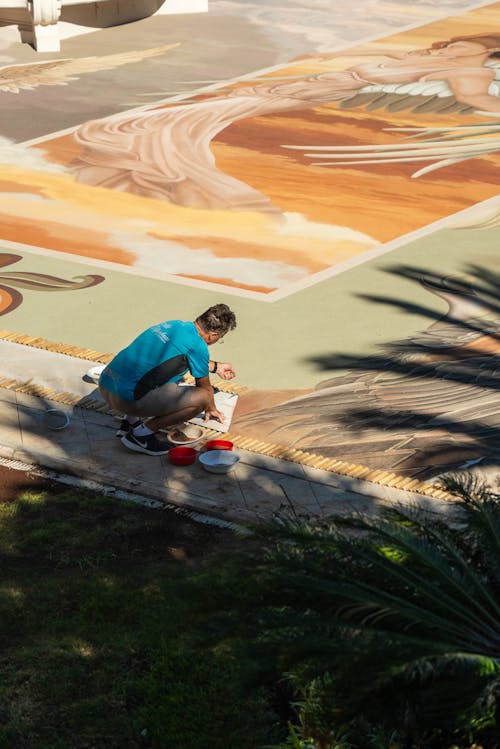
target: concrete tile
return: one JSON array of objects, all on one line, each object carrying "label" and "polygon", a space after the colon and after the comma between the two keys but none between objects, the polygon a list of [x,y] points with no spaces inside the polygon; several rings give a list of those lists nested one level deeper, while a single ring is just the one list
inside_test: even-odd
[{"label": "concrete tile", "polygon": [[356,479],[333,472],[310,467],[308,466],[303,466],[304,476],[307,480],[316,483],[337,488],[341,490],[345,490],[352,486],[355,483],[360,483]]},{"label": "concrete tile", "polygon": [[280,484],[286,499],[286,504],[291,506],[290,509],[298,515],[317,515],[321,509],[318,501],[309,482],[303,479],[297,479],[292,476],[283,475]]},{"label": "concrete tile", "polygon": [[300,509],[317,504],[314,497],[310,492],[307,482],[302,479],[287,476],[277,472],[257,468],[244,464],[240,464],[237,469],[238,482],[248,510],[254,512],[259,516],[265,513],[271,515],[289,507],[288,497]]},{"label": "concrete tile", "polygon": [[[40,410],[44,411],[48,408],[56,408],[67,409],[68,407],[38,396],[20,392],[16,392],[16,402],[19,408],[25,408],[35,410]],[[72,410],[72,406],[68,408]]]},{"label": "concrete tile", "polygon": [[[60,432],[50,432],[46,430],[34,428],[32,419],[22,424],[21,436],[22,440],[19,450],[18,459],[48,467],[54,467],[57,463],[57,469],[70,474],[75,473],[77,466],[79,476],[82,471],[92,471],[91,477],[95,479],[95,470],[83,430],[73,423],[67,429]],[[24,458],[20,457],[23,452]]]},{"label": "concrete tile", "polygon": [[45,410],[25,408],[18,408],[19,421],[22,445],[23,450],[31,454],[51,455],[59,459],[66,457],[70,464],[75,460],[88,462],[89,456],[89,447],[86,433],[82,419],[71,419],[67,428],[60,430],[51,430],[47,428],[46,414]]},{"label": "concrete tile", "polygon": [[0,409],[3,403],[16,403],[16,392],[0,387]]},{"label": "concrete tile", "polygon": [[22,447],[22,439],[18,421],[17,412],[5,414],[2,410],[0,422],[0,444],[13,449],[18,449]]},{"label": "concrete tile", "polygon": [[222,506],[215,500],[207,496],[202,496],[186,492],[174,492],[169,495],[169,501],[174,503],[178,506],[193,510],[232,522],[244,524],[249,524],[255,520],[254,516],[244,508],[239,508],[232,505]]},{"label": "concrete tile", "polygon": [[83,425],[89,444],[89,450],[93,458],[101,464],[121,467],[127,457],[131,454],[121,443],[119,439],[115,437],[114,432],[110,432],[102,430],[89,430],[87,422],[83,421]]},{"label": "concrete tile", "polygon": [[17,407],[15,400],[13,401],[0,401],[0,425],[2,421],[8,422],[18,422]]},{"label": "concrete tile", "polygon": [[108,430],[114,435],[120,424],[120,419],[114,417],[110,415],[91,409],[77,407],[77,409],[81,415],[81,417],[89,429],[93,428],[105,434]]},{"label": "concrete tile", "polygon": [[281,473],[299,478],[304,478],[304,468],[301,464],[256,453],[238,448],[238,453],[241,457],[241,462],[251,465],[257,468],[261,468]]},{"label": "concrete tile", "polygon": [[11,460],[14,459],[17,450],[17,446],[6,446],[0,443],[0,457]]},{"label": "concrete tile", "polygon": [[453,502],[438,499],[412,493],[400,492],[391,499],[387,499],[379,496],[352,492],[343,492],[331,491],[328,487],[317,484],[311,484],[312,489],[318,501],[321,512],[324,516],[333,515],[347,515],[358,512],[371,516],[382,511],[399,506],[403,508],[418,508],[419,511],[452,518],[456,513],[456,508]]},{"label": "concrete tile", "polygon": [[332,515],[349,515],[358,512],[362,512],[371,515],[380,507],[380,500],[372,497],[365,496],[352,492],[341,492],[331,487],[322,484],[314,483],[311,488],[317,500],[322,515],[326,517]]},{"label": "concrete tile", "polygon": [[119,439],[113,436],[112,440],[98,440],[92,441],[91,450],[93,458],[97,466],[110,468],[119,475],[127,478],[137,485],[143,483],[164,485],[163,457],[155,457],[133,452],[122,445]]},{"label": "concrete tile", "polygon": [[246,509],[245,501],[237,477],[238,467],[228,474],[211,474],[204,470],[199,464],[196,463],[190,466],[182,467],[167,464],[165,468],[166,484],[169,490],[173,492],[186,491],[193,495],[210,499],[219,507],[231,507]]}]

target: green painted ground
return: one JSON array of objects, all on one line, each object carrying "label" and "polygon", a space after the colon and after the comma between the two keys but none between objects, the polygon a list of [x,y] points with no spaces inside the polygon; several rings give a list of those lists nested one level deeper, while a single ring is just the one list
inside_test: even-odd
[{"label": "green painted ground", "polygon": [[[443,229],[412,242],[396,250],[274,303],[266,303],[117,272],[22,251],[23,260],[7,269],[11,272],[37,272],[69,278],[90,273],[100,273],[107,279],[98,286],[84,290],[48,292],[21,290],[25,299],[21,306],[0,319],[1,328],[111,353],[116,352],[148,325],[169,318],[191,319],[208,306],[219,301],[228,303],[237,313],[238,327],[214,353],[215,358],[233,361],[238,371],[238,383],[257,388],[283,388],[310,387],[335,372],[315,362],[340,354],[368,355],[384,343],[405,338],[428,327],[436,316],[447,312],[446,302],[425,290],[417,281],[404,276],[397,267],[406,266],[416,269],[417,274],[466,275],[472,282],[483,273],[492,277],[500,266],[498,250],[500,228],[486,229]],[[384,298],[381,302],[368,296]]]}]

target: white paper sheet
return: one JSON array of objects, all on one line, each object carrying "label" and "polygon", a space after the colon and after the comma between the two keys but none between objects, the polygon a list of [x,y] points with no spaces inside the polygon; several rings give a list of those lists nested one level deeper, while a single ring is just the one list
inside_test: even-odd
[{"label": "white paper sheet", "polygon": [[238,398],[237,394],[220,391],[214,394],[214,397],[216,408],[224,414],[225,418],[223,423],[213,419],[204,422],[203,415],[194,418],[189,421],[190,423],[198,425],[224,433],[229,431],[230,426],[233,414]]}]

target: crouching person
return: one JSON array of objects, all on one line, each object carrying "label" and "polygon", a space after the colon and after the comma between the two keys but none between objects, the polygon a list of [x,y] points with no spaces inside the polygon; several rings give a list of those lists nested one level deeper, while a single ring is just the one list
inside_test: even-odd
[{"label": "crouching person", "polygon": [[[159,440],[155,434],[158,430],[184,422],[204,412],[206,421],[214,418],[223,422],[224,416],[215,406],[213,389],[209,374],[215,374],[227,381],[236,376],[232,366],[229,362],[218,362],[210,358],[208,347],[219,341],[237,325],[235,315],[226,304],[215,304],[193,321],[170,320],[154,325],[146,330],[114,357],[101,373],[99,387],[102,396],[110,407],[124,414],[117,436],[128,449],[149,455],[158,456],[166,454],[171,446],[168,442]],[[188,371],[195,380],[195,387],[182,386],[178,383]]]}]

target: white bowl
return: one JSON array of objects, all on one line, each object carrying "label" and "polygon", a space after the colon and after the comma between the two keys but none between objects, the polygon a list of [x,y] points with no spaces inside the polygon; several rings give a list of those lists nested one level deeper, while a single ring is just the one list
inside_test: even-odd
[{"label": "white bowl", "polygon": [[69,425],[70,421],[70,417],[68,413],[60,409],[51,408],[46,410],[45,415],[45,419],[46,425],[49,429],[54,430],[61,430],[65,428]]},{"label": "white bowl", "polygon": [[86,373],[87,377],[94,381],[96,383],[98,383],[100,376],[106,365],[100,364],[102,365],[97,365],[90,368]]},{"label": "white bowl", "polygon": [[199,454],[199,460],[205,470],[209,471],[209,472],[222,474],[227,473],[235,468],[240,459],[240,457],[234,451],[222,450],[212,450]]},{"label": "white bowl", "polygon": [[204,433],[204,431],[201,427],[190,424],[182,424],[171,429],[167,433],[167,438],[172,444],[179,445],[190,445],[200,440]]}]

